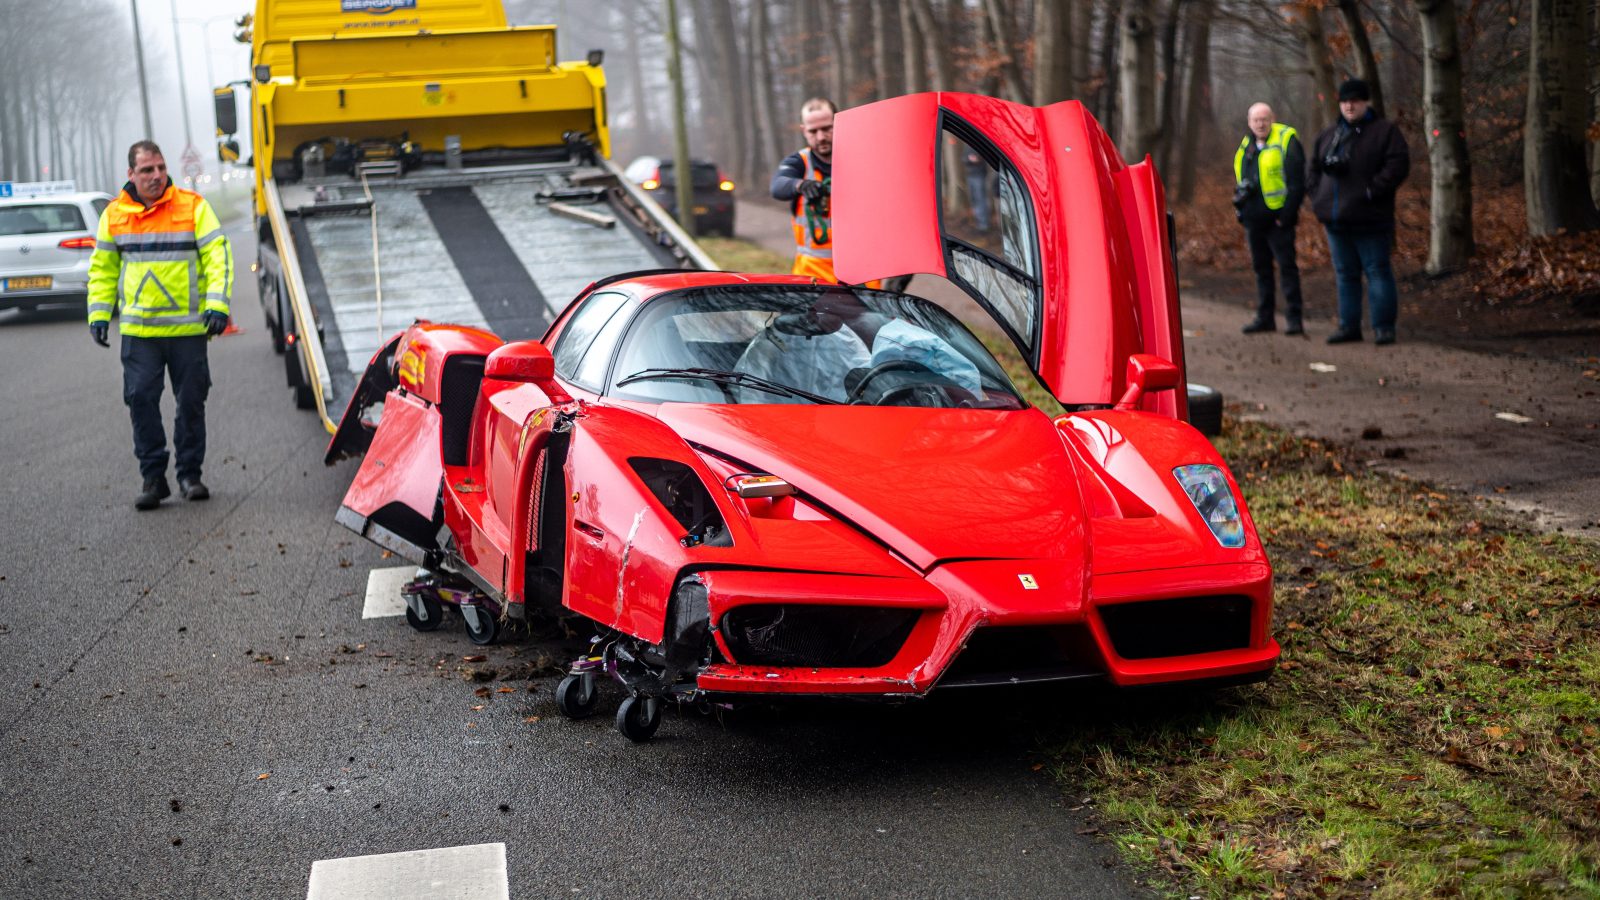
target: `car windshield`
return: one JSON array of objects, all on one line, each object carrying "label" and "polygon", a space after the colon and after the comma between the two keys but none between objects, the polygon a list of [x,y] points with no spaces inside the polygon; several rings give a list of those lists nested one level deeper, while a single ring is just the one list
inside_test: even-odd
[{"label": "car windshield", "polygon": [[38,204],[0,207],[0,236],[39,234],[85,230],[83,215],[76,206],[61,204]]},{"label": "car windshield", "polygon": [[826,403],[1017,410],[1027,407],[999,365],[972,334],[940,307],[920,298],[880,291],[829,286],[758,286],[699,288],[647,302],[628,331],[612,374],[610,394],[624,399],[708,403]]}]

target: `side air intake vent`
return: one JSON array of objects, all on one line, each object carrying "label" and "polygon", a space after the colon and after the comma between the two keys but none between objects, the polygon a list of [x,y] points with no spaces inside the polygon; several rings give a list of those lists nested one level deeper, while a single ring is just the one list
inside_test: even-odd
[{"label": "side air intake vent", "polygon": [[732,546],[732,541],[718,507],[698,474],[690,467],[677,461],[652,458],[636,457],[628,459],[630,466],[655,497],[687,532],[683,540],[686,546]]}]

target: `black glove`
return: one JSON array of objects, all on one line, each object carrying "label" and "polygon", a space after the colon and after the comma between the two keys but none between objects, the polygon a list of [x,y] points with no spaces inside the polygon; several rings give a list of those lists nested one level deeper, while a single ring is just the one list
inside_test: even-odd
[{"label": "black glove", "polygon": [[814,201],[819,200],[830,193],[830,187],[828,183],[814,179],[802,179],[797,191],[808,200]]},{"label": "black glove", "polygon": [[109,322],[95,322],[89,324],[89,328],[93,341],[100,346],[109,348]]},{"label": "black glove", "polygon": [[206,328],[206,333],[211,336],[219,335],[226,329],[229,320],[227,315],[216,311],[208,310],[202,313],[202,318]]}]

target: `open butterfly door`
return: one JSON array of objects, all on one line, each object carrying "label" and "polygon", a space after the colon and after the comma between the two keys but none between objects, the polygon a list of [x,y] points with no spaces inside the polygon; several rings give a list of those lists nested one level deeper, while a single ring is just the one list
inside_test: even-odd
[{"label": "open butterfly door", "polygon": [[[833,205],[835,271],[846,284],[917,273],[943,276],[961,288],[994,317],[1041,381],[1066,407],[1111,406],[1122,396],[1129,355],[1151,353],[1184,367],[1176,278],[1163,188],[1149,158],[1130,167],[1081,103],[1068,101],[1038,108],[971,94],[925,92],[842,111],[835,120]],[[1183,384],[1177,390],[1146,395],[1140,408],[1179,418],[1188,417]],[[988,222],[974,218],[974,188],[990,197]]]}]

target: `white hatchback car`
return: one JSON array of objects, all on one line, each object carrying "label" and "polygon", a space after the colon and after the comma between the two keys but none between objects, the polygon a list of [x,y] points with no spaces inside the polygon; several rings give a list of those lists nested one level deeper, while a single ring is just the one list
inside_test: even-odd
[{"label": "white hatchback car", "polygon": [[0,309],[13,308],[33,309],[43,305],[67,303],[86,304],[89,261],[95,246],[95,233],[101,213],[113,198],[100,192],[71,192],[0,198]]}]

